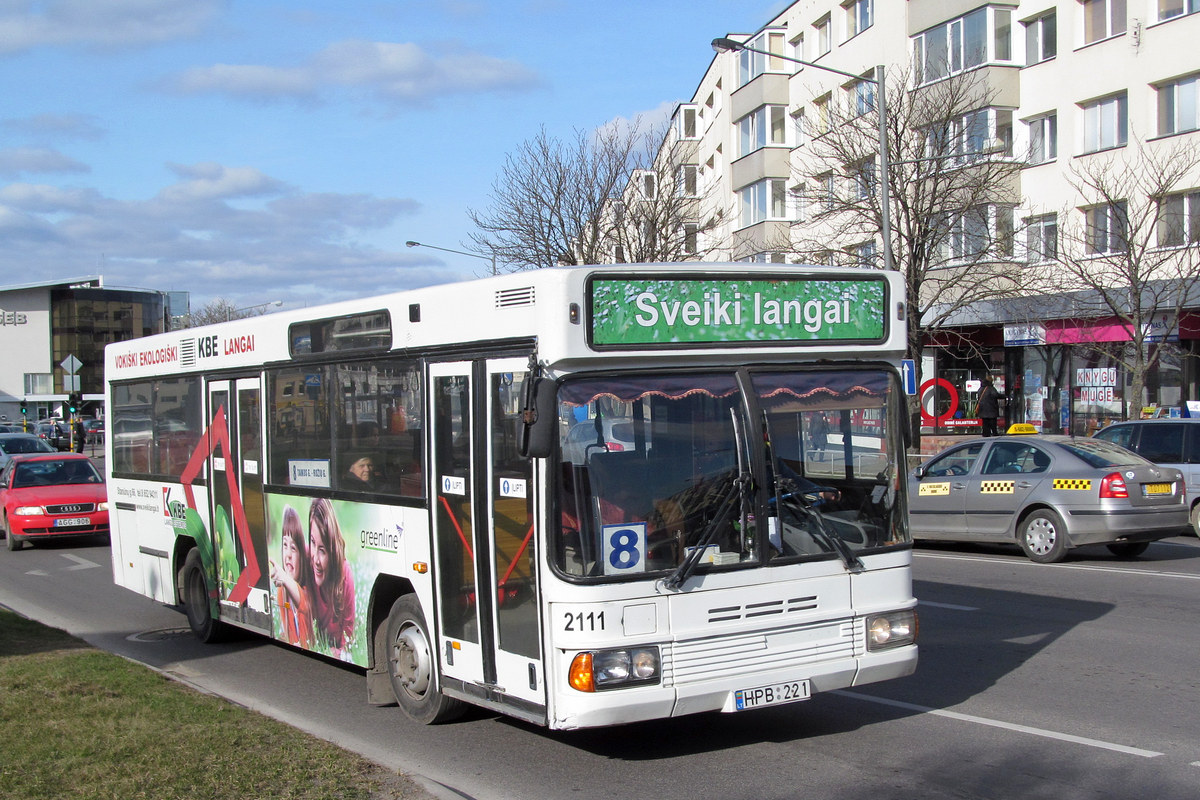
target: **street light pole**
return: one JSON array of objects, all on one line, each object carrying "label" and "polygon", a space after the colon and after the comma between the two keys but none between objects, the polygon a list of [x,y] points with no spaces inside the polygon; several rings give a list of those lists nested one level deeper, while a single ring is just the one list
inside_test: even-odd
[{"label": "street light pole", "polygon": [[407,247],[424,247],[428,248],[475,258],[491,262],[491,275],[498,275],[494,254],[490,257],[483,256],[478,254],[436,246],[416,241],[409,240],[405,242]]},{"label": "street light pole", "polygon": [[275,306],[282,306],[284,301],[280,300],[274,300],[239,308],[226,308],[226,320],[231,321],[233,314],[239,313],[243,311],[248,311],[257,308],[274,305]]},{"label": "street light pole", "polygon": [[878,110],[881,183],[880,193],[881,211],[881,232],[883,240],[884,269],[894,270],[891,236],[890,203],[890,172],[888,152],[888,119],[885,92],[885,70],[883,65],[876,65],[874,78],[865,78],[850,72],[753,47],[729,38],[722,37],[712,40],[712,47],[717,53],[726,52],[748,51],[822,70],[876,85]]}]

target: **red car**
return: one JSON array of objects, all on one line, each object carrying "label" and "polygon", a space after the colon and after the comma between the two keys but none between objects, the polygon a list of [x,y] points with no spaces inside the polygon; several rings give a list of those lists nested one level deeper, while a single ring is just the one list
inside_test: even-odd
[{"label": "red car", "polygon": [[8,550],[19,550],[26,540],[59,536],[108,535],[110,528],[105,480],[87,456],[74,453],[15,455],[0,473],[0,525],[5,530]]}]

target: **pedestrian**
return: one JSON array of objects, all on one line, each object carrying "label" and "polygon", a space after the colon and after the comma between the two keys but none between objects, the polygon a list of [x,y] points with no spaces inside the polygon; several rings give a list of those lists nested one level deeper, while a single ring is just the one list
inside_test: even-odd
[{"label": "pedestrian", "polygon": [[983,437],[990,437],[998,435],[997,422],[999,415],[999,394],[993,383],[993,376],[986,373],[983,379],[984,385],[978,400],[978,414],[982,422]]},{"label": "pedestrian", "polygon": [[86,439],[86,430],[81,418],[77,417],[74,423],[76,453],[83,453]]}]

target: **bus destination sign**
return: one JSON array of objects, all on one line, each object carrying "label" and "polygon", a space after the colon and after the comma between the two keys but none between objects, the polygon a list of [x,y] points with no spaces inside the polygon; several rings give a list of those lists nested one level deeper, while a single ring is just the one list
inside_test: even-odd
[{"label": "bus destination sign", "polygon": [[845,279],[801,276],[777,279],[710,278],[694,279],[636,279],[615,277],[594,277],[591,281],[591,344],[597,347],[711,345],[745,343],[815,344],[845,341],[877,342],[885,338],[886,283],[884,279]]}]

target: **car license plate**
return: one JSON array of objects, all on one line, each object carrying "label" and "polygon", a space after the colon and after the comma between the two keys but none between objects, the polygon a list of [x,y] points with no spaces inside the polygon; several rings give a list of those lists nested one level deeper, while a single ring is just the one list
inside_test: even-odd
[{"label": "car license plate", "polygon": [[92,523],[89,517],[81,517],[79,518],[64,518],[54,520],[54,527],[65,527],[89,525]]},{"label": "car license plate", "polygon": [[1152,483],[1150,484],[1144,484],[1144,490],[1146,495],[1153,495],[1172,494],[1172,484],[1168,483]]},{"label": "car license plate", "polygon": [[738,711],[805,700],[809,699],[811,695],[809,680],[801,680],[781,683],[769,686],[735,691],[736,708]]}]

